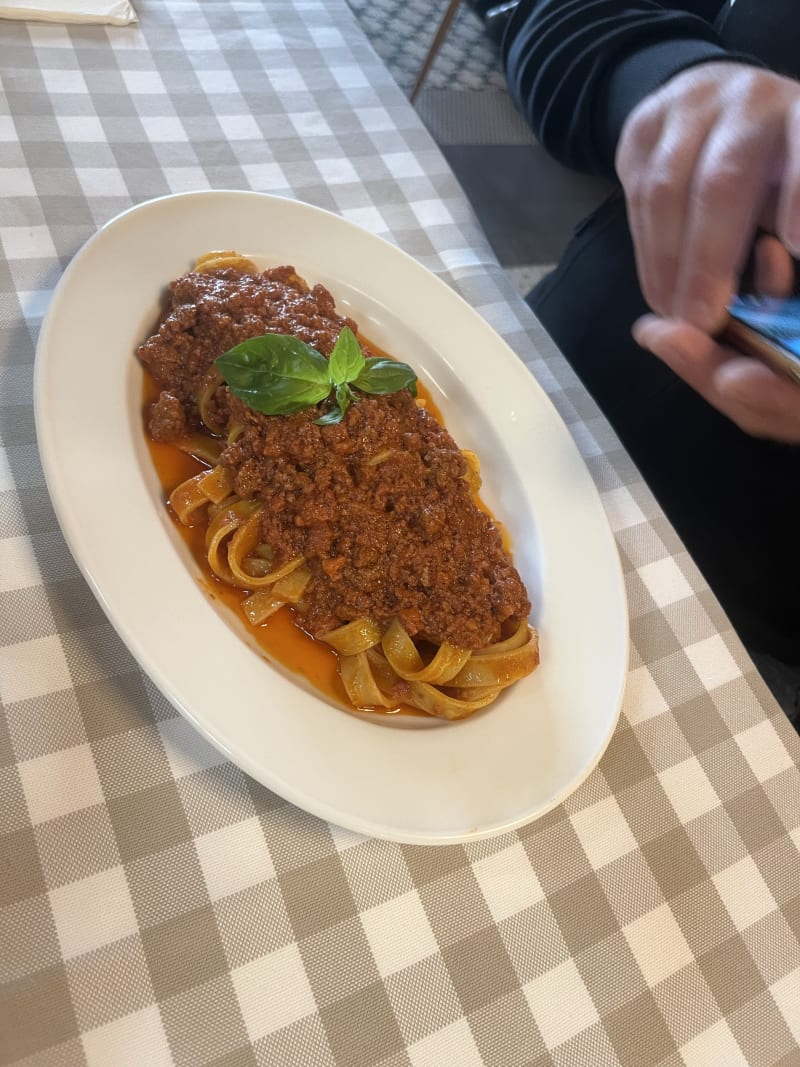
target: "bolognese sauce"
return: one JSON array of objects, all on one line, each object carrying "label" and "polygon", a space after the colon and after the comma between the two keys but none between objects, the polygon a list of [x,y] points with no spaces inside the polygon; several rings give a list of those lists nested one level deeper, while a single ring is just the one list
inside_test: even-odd
[{"label": "bolognese sauce", "polygon": [[[446,429],[406,388],[386,395],[359,395],[338,424],[318,425],[318,406],[288,415],[265,415],[249,407],[223,384],[204,394],[216,358],[247,339],[272,333],[293,335],[328,357],[345,325],[357,332],[356,322],[337,313],[331,293],[320,284],[310,288],[289,265],[258,273],[232,268],[192,272],[172,283],[157,329],[138,349],[139,358],[155,382],[158,396],[149,409],[149,432],[156,442],[176,442],[209,429],[220,441],[219,466],[225,470],[237,498],[258,503],[259,541],[277,572],[301,557],[309,574],[298,608],[304,630],[319,638],[356,619],[370,619],[382,633],[398,622],[413,641],[480,651],[508,639],[526,621],[532,605],[493,518],[477,505],[467,460]],[[359,340],[365,356],[374,355],[367,342]]]}]

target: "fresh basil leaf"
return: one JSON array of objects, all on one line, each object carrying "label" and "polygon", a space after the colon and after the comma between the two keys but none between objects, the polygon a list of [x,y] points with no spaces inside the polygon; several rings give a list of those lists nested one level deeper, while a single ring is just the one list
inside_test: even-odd
[{"label": "fresh basil leaf", "polygon": [[364,392],[377,395],[383,395],[399,391],[406,388],[415,396],[417,377],[413,370],[407,364],[394,360],[378,357],[371,357],[366,359],[364,368],[352,384]]},{"label": "fresh basil leaf", "polygon": [[341,331],[329,358],[329,376],[333,383],[338,385],[353,381],[363,369],[366,362],[356,337],[350,328],[345,326]]},{"label": "fresh basil leaf", "polygon": [[220,356],[215,363],[231,391],[253,409],[269,415],[288,415],[314,405],[327,397],[331,388],[328,361],[318,352],[292,335],[268,334],[246,340]]},{"label": "fresh basil leaf", "polygon": [[347,382],[336,386],[336,397],[338,405],[344,415],[352,402],[356,400],[355,396]]},{"label": "fresh basil leaf", "polygon": [[242,389],[229,384],[230,391],[253,409],[268,415],[289,415],[313,406],[326,398],[330,392],[330,383],[320,384],[305,382],[284,378],[273,378],[267,383],[262,381],[258,387],[250,389]]},{"label": "fresh basil leaf", "polygon": [[340,423],[344,417],[352,401],[356,399],[350,388],[345,382],[336,386],[336,406],[319,419],[314,420],[316,425],[331,425]]},{"label": "fresh basil leaf", "polygon": [[355,396],[347,383],[352,382],[364,392],[381,395],[407,388],[416,396],[416,374],[405,364],[388,359],[372,357],[365,359],[353,331],[346,327],[341,332],[329,360],[292,335],[270,334],[248,339],[220,356],[215,364],[232,393],[253,409],[268,415],[288,415],[314,406],[329,397],[331,388],[335,387],[336,405],[316,422],[321,425],[335,424],[341,421]]},{"label": "fresh basil leaf", "polygon": [[271,390],[274,379],[285,379],[302,383],[313,383],[319,386],[331,384],[328,361],[317,351],[294,336],[281,334],[268,334],[246,340],[220,356],[215,362],[227,384],[232,387],[251,390]]}]

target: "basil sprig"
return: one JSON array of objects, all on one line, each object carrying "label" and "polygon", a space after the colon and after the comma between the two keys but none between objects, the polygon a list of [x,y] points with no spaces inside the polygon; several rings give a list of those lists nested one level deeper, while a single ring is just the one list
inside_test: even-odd
[{"label": "basil sprig", "polygon": [[356,337],[348,327],[344,326],[328,359],[312,347],[290,335],[268,334],[248,339],[218,357],[215,364],[232,393],[253,409],[268,415],[289,415],[313,406],[334,395],[334,403],[330,410],[314,421],[320,426],[339,423],[356,397],[351,387],[372,395],[384,395],[407,389],[416,396],[416,374],[407,364],[380,357],[365,358]]}]

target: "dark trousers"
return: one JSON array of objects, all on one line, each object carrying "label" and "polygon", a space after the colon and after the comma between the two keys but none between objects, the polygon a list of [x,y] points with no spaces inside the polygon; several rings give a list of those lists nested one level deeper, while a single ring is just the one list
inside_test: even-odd
[{"label": "dark trousers", "polygon": [[636,279],[633,251],[622,198],[617,193],[579,226],[558,267],[528,295],[528,302],[605,413],[748,648],[768,654],[790,664],[800,664],[800,569],[797,550],[800,539],[800,448],[749,437],[697,395],[656,358],[637,346],[630,336],[631,323],[647,310]]}]

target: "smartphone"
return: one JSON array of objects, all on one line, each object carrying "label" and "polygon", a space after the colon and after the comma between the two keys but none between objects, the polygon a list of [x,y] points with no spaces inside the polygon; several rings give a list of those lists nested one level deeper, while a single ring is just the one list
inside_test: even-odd
[{"label": "smartphone", "polygon": [[790,377],[800,384],[800,297],[782,298],[745,295],[737,297],[728,308],[729,318],[719,338],[744,354],[761,359],[773,369]]}]

